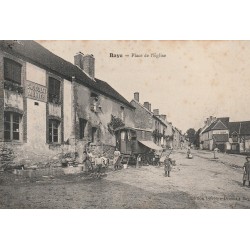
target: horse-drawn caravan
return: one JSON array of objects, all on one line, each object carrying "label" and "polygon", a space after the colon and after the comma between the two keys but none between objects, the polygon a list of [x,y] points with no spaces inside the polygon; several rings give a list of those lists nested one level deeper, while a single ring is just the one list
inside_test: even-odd
[{"label": "horse-drawn caravan", "polygon": [[154,165],[159,158],[161,153],[163,149],[152,141],[152,130],[143,129],[128,127],[122,127],[115,130],[116,141],[116,145],[117,149],[121,152],[121,162],[124,164],[129,164],[134,165],[138,164],[138,160],[142,164],[150,164]]}]

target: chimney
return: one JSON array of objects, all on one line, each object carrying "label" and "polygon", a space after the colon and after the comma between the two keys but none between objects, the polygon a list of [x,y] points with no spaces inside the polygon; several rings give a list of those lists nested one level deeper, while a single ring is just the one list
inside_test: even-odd
[{"label": "chimney", "polygon": [[154,109],[153,112],[154,115],[157,116],[159,115],[159,109]]},{"label": "chimney", "polygon": [[149,103],[149,110],[151,113],[151,103]]},{"label": "chimney", "polygon": [[162,114],[160,116],[162,120],[166,121],[166,115]]},{"label": "chimney", "polygon": [[134,95],[134,101],[135,99],[138,103],[139,101],[139,92],[135,92]]},{"label": "chimney", "polygon": [[144,102],[144,105],[143,105],[146,109],[150,110],[149,107],[149,102]]},{"label": "chimney", "polygon": [[74,56],[74,61],[75,65],[79,67],[80,68],[92,78],[96,77],[95,76],[95,59],[93,55],[92,54],[90,55],[86,54],[85,56],[81,51]]}]

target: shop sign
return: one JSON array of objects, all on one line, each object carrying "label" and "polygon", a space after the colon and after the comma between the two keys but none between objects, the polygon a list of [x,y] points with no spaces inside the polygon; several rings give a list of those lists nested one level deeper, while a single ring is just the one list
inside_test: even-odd
[{"label": "shop sign", "polygon": [[30,82],[26,82],[26,97],[29,98],[34,99],[40,101],[47,102],[47,88],[44,86],[36,83]]}]

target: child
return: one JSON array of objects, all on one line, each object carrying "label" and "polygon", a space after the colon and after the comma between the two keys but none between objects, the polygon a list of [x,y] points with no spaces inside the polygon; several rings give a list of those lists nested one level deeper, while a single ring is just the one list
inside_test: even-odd
[{"label": "child", "polygon": [[99,177],[100,179],[102,167],[103,165],[103,160],[101,154],[98,154],[98,157],[95,158],[95,165],[98,179]]},{"label": "child", "polygon": [[114,170],[117,170],[119,167],[121,163],[121,154],[119,150],[118,149],[117,147],[116,150],[114,152],[114,161],[113,159],[114,166]]},{"label": "child", "polygon": [[165,177],[170,177],[171,165],[171,161],[167,155],[164,161],[164,167],[165,173]]}]

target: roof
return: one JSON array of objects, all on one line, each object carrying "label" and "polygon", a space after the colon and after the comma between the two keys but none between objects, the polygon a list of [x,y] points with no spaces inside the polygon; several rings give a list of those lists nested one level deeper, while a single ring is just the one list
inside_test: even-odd
[{"label": "roof", "polygon": [[238,134],[245,135],[250,135],[250,121],[240,121],[238,122],[230,122],[229,125],[229,130],[230,136],[233,132],[237,132]]},{"label": "roof", "polygon": [[230,136],[233,132],[237,132],[239,134],[241,124],[239,123],[241,122],[230,122],[229,125],[229,132]]},{"label": "roof", "polygon": [[56,55],[41,45],[34,41],[26,40],[20,41],[0,41],[0,48],[11,54],[17,55],[19,57],[45,69],[56,73],[66,79],[71,81],[73,76],[77,82],[90,88],[96,91],[109,97],[119,101],[129,107],[133,109],[135,108],[121,95],[106,82],[98,79],[91,79],[85,72],[75,65],[67,61]]},{"label": "roof", "polygon": [[245,121],[241,122],[240,134],[249,135],[250,133],[250,121]]},{"label": "roof", "polygon": [[212,128],[211,130],[224,130],[229,128],[220,120],[218,120]]},{"label": "roof", "polygon": [[228,134],[215,134],[214,133],[213,138],[215,141],[216,142],[228,142],[229,140]]},{"label": "roof", "polygon": [[229,117],[221,117],[223,118],[218,118],[207,127],[202,133],[202,134],[212,130],[223,130],[228,129],[229,119]]},{"label": "roof", "polygon": [[142,108],[156,119],[161,122],[161,123],[167,127],[171,124],[168,123],[170,122],[164,121],[159,117],[156,115],[155,116],[153,112],[149,110],[136,100],[134,99],[132,99],[130,103],[134,108],[136,108],[133,104],[133,103],[137,104],[140,108]]}]

